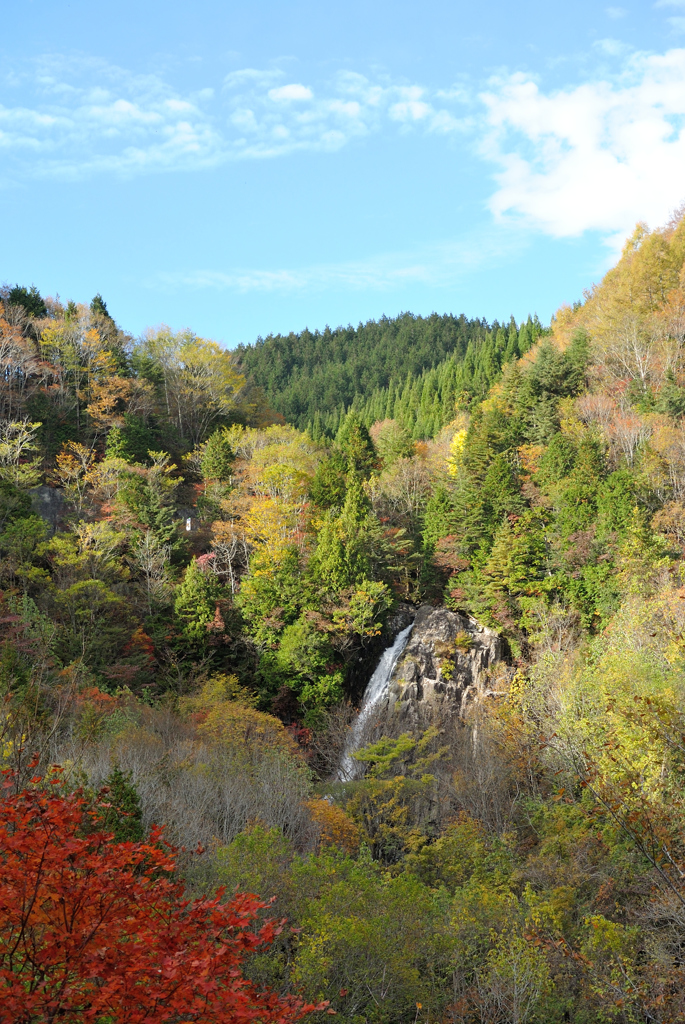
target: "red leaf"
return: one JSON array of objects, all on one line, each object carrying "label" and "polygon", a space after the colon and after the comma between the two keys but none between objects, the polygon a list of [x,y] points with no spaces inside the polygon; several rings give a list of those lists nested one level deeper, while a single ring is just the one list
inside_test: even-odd
[{"label": "red leaf", "polygon": [[255,950],[268,944],[283,924],[269,921],[255,932],[254,921],[267,905],[251,894],[236,894],[225,904],[218,898],[192,901],[183,898],[183,886],[166,877],[174,868],[173,851],[163,843],[160,829],[153,829],[148,842],[116,844],[107,833],[86,833],[89,815],[84,799],[77,794],[65,796],[53,790],[29,790],[0,798],[0,996],[3,1020],[59,1020],[64,1024],[93,1024],[104,1019],[126,1020],[127,1024],[162,1024],[200,1019],[207,1024],[254,1024],[292,1024],[315,1008],[298,999],[256,989],[243,975],[243,961]]}]

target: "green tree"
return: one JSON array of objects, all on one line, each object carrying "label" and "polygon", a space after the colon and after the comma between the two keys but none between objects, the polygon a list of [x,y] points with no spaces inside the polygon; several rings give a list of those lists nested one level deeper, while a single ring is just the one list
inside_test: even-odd
[{"label": "green tree", "polygon": [[434,550],[439,540],[453,533],[456,528],[456,517],[451,495],[446,486],[439,483],[433,490],[426,505],[424,516],[423,541],[428,550]]},{"label": "green tree", "polygon": [[95,316],[100,316],[112,320],[111,316],[108,311],[107,306],[99,292],[97,293],[92,300],[90,304],[90,311]]},{"label": "green tree", "polygon": [[56,653],[64,664],[79,663],[99,673],[111,669],[136,628],[133,612],[128,603],[101,580],[85,579],[55,591],[50,596],[51,617],[55,619],[60,627],[55,646]]},{"label": "green tree", "polygon": [[270,646],[278,644],[281,631],[297,619],[303,605],[310,607],[315,603],[311,591],[311,584],[303,573],[300,557],[296,548],[289,545],[276,565],[269,557],[258,551],[251,556],[250,572],[242,581],[236,601],[240,608],[249,634],[257,644]]},{"label": "green tree", "polygon": [[317,725],[324,710],[342,700],[344,673],[327,635],[317,628],[304,614],[281,632],[278,650],[263,657],[260,667],[261,673],[265,675],[273,692],[280,685],[285,685],[294,690],[304,714],[305,724],[309,726]]},{"label": "green tree", "polygon": [[194,557],[186,569],[183,580],[177,589],[174,605],[175,614],[181,620],[183,632],[189,639],[202,644],[209,639],[209,628],[215,618],[217,602],[222,596],[221,587],[215,575],[201,567]]},{"label": "green tree", "polygon": [[320,507],[326,509],[335,507],[340,508],[345,500],[347,482],[347,459],[341,450],[335,448],[329,456],[321,461],[316,470],[310,489],[310,494],[313,502]]},{"label": "green tree", "polygon": [[340,427],[336,439],[336,447],[342,452],[346,459],[348,473],[365,479],[370,475],[376,464],[376,453],[368,430],[356,413],[350,412]]},{"label": "green tree", "polygon": [[105,453],[105,458],[117,458],[122,459],[127,462],[132,462],[133,459],[129,450],[124,433],[121,427],[114,425],[109,430],[106,438]]},{"label": "green tree", "polygon": [[546,530],[550,517],[545,510],[535,509],[527,511],[512,525],[506,518],[496,533],[490,553],[479,575],[479,582],[495,620],[505,627],[513,621],[520,625],[522,613],[521,598],[546,595],[557,584],[547,573],[549,558]]},{"label": "green tree", "polygon": [[341,591],[353,586],[365,578],[374,578],[373,565],[375,551],[380,538],[380,525],[372,512],[371,504],[359,480],[350,485],[342,510],[337,516],[329,512],[319,531],[317,547],[313,560],[313,567],[316,580],[329,591]]},{"label": "green tree", "polygon": [[115,425],[110,428],[107,435],[105,453],[108,458],[116,457],[121,458],[131,464],[149,464],[150,460],[149,452],[156,447],[159,441],[159,431],[141,418],[126,411],[121,425]]},{"label": "green tree", "polygon": [[540,461],[538,473],[536,475],[536,480],[543,484],[557,483],[569,475],[573,469],[577,456],[577,445],[572,439],[561,433],[556,433],[551,439]]},{"label": "green tree", "polygon": [[233,438],[230,432],[223,428],[217,430],[212,433],[202,448],[201,463],[202,474],[205,479],[224,481],[229,479],[231,475],[235,458],[233,443]]},{"label": "green tree", "polygon": [[375,436],[375,445],[379,455],[385,467],[392,466],[398,459],[411,457],[414,453],[414,446],[411,435],[405,427],[393,420],[388,420],[381,423]]},{"label": "green tree", "polygon": [[255,821],[228,845],[220,848],[216,851],[213,868],[221,885],[225,885],[228,891],[248,891],[262,895],[264,899],[270,899],[274,894],[281,893],[287,883],[287,876],[294,853],[292,844],[279,829],[266,827]]},{"label": "green tree", "polygon": [[28,488],[39,482],[41,457],[26,460],[30,453],[38,452],[37,435],[42,423],[23,421],[0,421],[0,479],[11,481],[18,488]]},{"label": "green tree", "polygon": [[298,920],[302,928],[292,978],[308,992],[325,992],[343,1022],[366,1020],[384,1024],[414,1020],[424,1010],[437,1020],[441,1015],[441,992],[433,986],[449,967],[448,921],[444,906],[414,877],[403,875],[394,877],[379,870],[379,866],[363,856],[354,862],[336,852],[317,856],[294,866],[294,886],[310,897],[299,907]]},{"label": "green tree", "polygon": [[39,547],[47,535],[47,527],[39,516],[31,515],[16,519],[7,524],[0,534],[0,550],[5,556],[4,564],[0,563],[0,575],[21,582],[25,592],[30,585],[45,581],[47,577],[45,570],[35,565]]},{"label": "green tree", "polygon": [[499,523],[505,514],[513,514],[522,512],[526,506],[521,494],[519,477],[515,469],[504,455],[498,455],[489,466],[482,484],[482,498],[488,509],[488,518],[491,524]]},{"label": "green tree", "polygon": [[0,530],[4,529],[6,524],[16,519],[24,518],[30,515],[32,511],[31,497],[10,480],[0,479]]},{"label": "green tree", "polygon": [[568,537],[575,532],[588,528],[596,518],[600,482],[605,473],[605,467],[602,449],[598,439],[586,434],[578,445],[574,469],[559,485],[555,492],[555,503],[557,514],[557,525],[563,537]]},{"label": "green tree", "polygon": [[37,319],[43,318],[47,316],[47,308],[44,301],[35,285],[33,285],[28,289],[17,284],[9,291],[8,298],[9,303],[13,305],[21,306],[29,317]]},{"label": "green tree", "polygon": [[131,773],[125,773],[115,764],[103,784],[108,793],[101,793],[104,798],[100,805],[104,803],[109,805],[103,809],[100,818],[104,831],[113,833],[115,842],[142,842],[144,834],[141,803],[139,795],[132,781]]},{"label": "green tree", "polygon": [[141,524],[151,530],[162,544],[169,544],[178,547],[179,539],[173,519],[173,503],[176,487],[183,479],[172,476],[176,467],[170,463],[167,453],[150,451],[148,454],[153,464],[145,473],[127,472],[117,494],[117,501],[123,504],[134,514]]}]

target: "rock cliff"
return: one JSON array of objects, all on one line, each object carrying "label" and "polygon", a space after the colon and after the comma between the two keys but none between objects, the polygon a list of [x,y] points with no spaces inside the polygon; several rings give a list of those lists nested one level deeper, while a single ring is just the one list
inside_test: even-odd
[{"label": "rock cliff", "polygon": [[49,536],[53,536],[56,530],[60,528],[66,509],[62,491],[58,488],[43,485],[29,489],[34,513],[40,516],[48,526]]},{"label": "rock cliff", "polygon": [[442,714],[463,714],[468,703],[497,690],[508,678],[512,671],[502,662],[503,651],[502,642],[498,635],[472,618],[443,608],[424,605],[417,610],[409,640],[391,676],[388,692],[388,709],[411,721],[427,721],[436,712]]}]

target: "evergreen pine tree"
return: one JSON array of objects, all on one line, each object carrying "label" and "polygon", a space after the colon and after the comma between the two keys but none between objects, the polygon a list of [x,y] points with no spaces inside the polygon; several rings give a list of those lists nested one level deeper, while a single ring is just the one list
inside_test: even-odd
[{"label": "evergreen pine tree", "polygon": [[336,507],[340,508],[345,500],[347,469],[347,461],[343,453],[339,449],[334,449],[328,458],[323,459],[319,464],[310,487],[310,495],[313,502],[320,507],[326,509]]},{"label": "evergreen pine tree", "polygon": [[379,524],[371,509],[371,504],[359,479],[353,479],[348,489],[342,510],[337,517],[329,514],[319,533],[317,549],[313,562],[314,570],[320,582],[328,589],[340,591],[359,583],[366,578],[371,578],[371,561],[375,547],[379,541]]},{"label": "evergreen pine tree", "polygon": [[95,316],[102,316],[108,319],[112,319],[107,309],[107,306],[99,292],[91,301],[90,306],[91,313]]},{"label": "evergreen pine tree", "polygon": [[114,425],[109,430],[107,434],[105,446],[105,458],[120,458],[128,462],[133,462],[124,433],[121,427]]},{"label": "evergreen pine tree", "polygon": [[202,569],[194,557],[186,569],[183,581],[177,589],[174,610],[177,617],[182,621],[184,634],[194,640],[202,642],[208,638],[208,627],[215,618],[217,601],[221,595],[221,589],[215,575]]},{"label": "evergreen pine tree", "polygon": [[423,539],[425,548],[430,551],[434,550],[439,540],[449,535],[455,531],[455,511],[450,493],[445,486],[439,484],[431,494],[426,505],[424,516]]},{"label": "evergreen pine tree", "polygon": [[17,284],[9,291],[8,298],[8,302],[13,305],[21,306],[29,317],[39,319],[47,316],[47,307],[36,286],[32,285],[30,289]]},{"label": "evergreen pine tree", "polygon": [[357,411],[352,411],[347,415],[338,432],[336,439],[336,447],[346,456],[348,472],[364,478],[368,477],[375,466],[376,460],[376,455],[373,444],[367,428],[361,421]]},{"label": "evergreen pine tree", "polygon": [[115,842],[141,842],[144,837],[141,803],[139,795],[132,781],[130,773],[123,773],[116,764],[105,780],[104,785],[109,791],[105,796],[105,800],[110,806],[105,809],[101,819],[103,830],[114,834]]},{"label": "evergreen pine tree", "polygon": [[228,480],[231,475],[234,459],[234,453],[229,434],[226,429],[222,428],[213,432],[206,442],[201,459],[202,476],[206,479],[223,481]]}]

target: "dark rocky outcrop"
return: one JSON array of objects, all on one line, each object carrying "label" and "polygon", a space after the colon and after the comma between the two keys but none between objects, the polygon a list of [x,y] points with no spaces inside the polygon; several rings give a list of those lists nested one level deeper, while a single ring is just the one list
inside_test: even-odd
[{"label": "dark rocky outcrop", "polygon": [[367,685],[385,649],[393,644],[395,637],[413,621],[417,610],[414,605],[402,602],[394,609],[383,630],[378,636],[366,641],[366,645],[347,661],[346,694],[353,704],[360,705]]},{"label": "dark rocky outcrop", "polygon": [[397,635],[415,620],[417,612],[416,606],[403,602],[398,604],[389,618],[383,636],[386,646],[391,645]]},{"label": "dark rocky outcrop", "polygon": [[66,510],[66,506],[62,491],[58,488],[51,487],[46,485],[40,485],[29,490],[34,512],[42,518],[48,527],[50,537],[61,527]]},{"label": "dark rocky outcrop", "polygon": [[503,662],[503,644],[498,634],[469,616],[438,607],[423,605],[416,612],[412,633],[390,679],[388,695],[388,710],[398,714],[410,724],[425,723],[437,714],[441,716],[464,713],[468,704],[498,690],[509,678],[511,671]]}]

